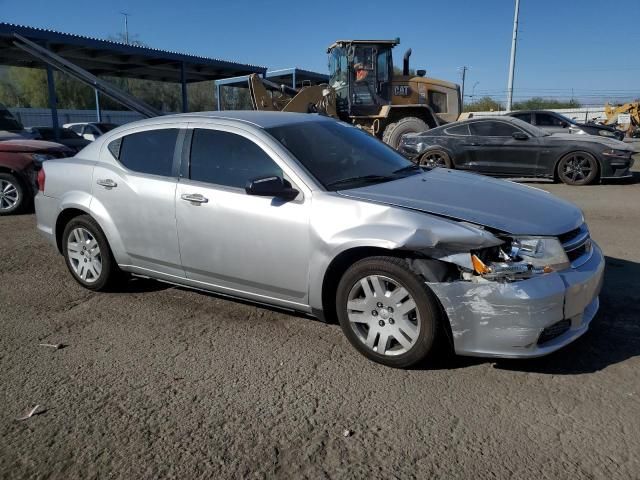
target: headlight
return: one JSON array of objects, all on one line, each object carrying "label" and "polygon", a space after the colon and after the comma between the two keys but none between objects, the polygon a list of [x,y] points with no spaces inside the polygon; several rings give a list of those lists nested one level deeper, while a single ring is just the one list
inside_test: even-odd
[{"label": "headlight", "polygon": [[613,157],[619,157],[626,158],[630,157],[631,151],[612,149],[608,149],[603,152],[603,155]]},{"label": "headlight", "polygon": [[616,137],[615,132],[607,130],[598,130],[598,134],[601,136],[610,137]]},{"label": "headlight", "polygon": [[[570,267],[570,263],[562,245],[558,239],[553,237],[513,237],[509,246],[508,242],[496,250],[491,251],[490,255],[485,255],[472,254],[472,264],[475,272],[488,279],[521,280],[540,274],[563,270]],[[505,247],[510,249],[507,253]],[[483,255],[484,259],[479,258]]]}]

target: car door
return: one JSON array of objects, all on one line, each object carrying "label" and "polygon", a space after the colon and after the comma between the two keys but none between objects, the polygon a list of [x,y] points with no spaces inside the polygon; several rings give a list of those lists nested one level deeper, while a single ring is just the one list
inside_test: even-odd
[{"label": "car door", "polygon": [[[516,176],[525,176],[536,175],[538,168],[539,145],[537,139],[523,130],[505,121],[488,119],[469,123],[471,135],[470,144],[470,157],[473,163],[473,168],[481,172],[495,175]],[[526,135],[526,139],[514,139],[514,133]]]},{"label": "car door", "polygon": [[108,217],[116,232],[128,257],[127,262],[137,268],[184,278],[184,272],[181,265],[175,218],[175,193],[176,189],[180,146],[178,140],[184,136],[179,127],[154,126],[129,131],[109,142],[101,151],[101,161],[94,166],[92,210]]},{"label": "car door", "polygon": [[[194,127],[188,140],[188,168],[180,179],[176,193],[176,213],[182,264],[188,279],[218,291],[281,304],[287,306],[306,306],[308,290],[309,236],[309,210],[311,197],[302,193],[303,185],[282,159],[269,147],[267,142],[246,130],[230,127]],[[266,176],[278,176],[286,179],[301,193],[292,202],[270,197],[248,195],[244,188],[250,180]]]}]

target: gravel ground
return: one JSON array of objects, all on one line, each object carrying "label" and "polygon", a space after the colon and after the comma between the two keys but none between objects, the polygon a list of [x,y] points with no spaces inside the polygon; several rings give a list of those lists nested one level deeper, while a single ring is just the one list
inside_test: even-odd
[{"label": "gravel ground", "polygon": [[[67,272],[62,259],[36,233],[34,215],[0,218],[0,461],[0,478],[365,478],[640,478],[640,242],[640,177],[635,182],[574,188],[546,183],[531,183],[577,203],[585,212],[594,238],[604,249],[608,262],[600,312],[588,334],[562,351],[545,358],[528,361],[501,361],[445,356],[429,367],[411,371],[392,370],[368,361],[351,348],[338,326],[144,280],[132,280],[117,293],[95,294],[80,288]],[[15,421],[37,403],[43,412],[25,421]],[[42,343],[65,343],[61,350],[38,346]]]}]

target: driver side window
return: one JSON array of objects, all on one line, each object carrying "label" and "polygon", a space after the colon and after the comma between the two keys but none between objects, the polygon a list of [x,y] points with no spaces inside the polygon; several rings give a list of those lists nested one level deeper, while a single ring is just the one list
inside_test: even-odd
[{"label": "driver side window", "polygon": [[265,151],[249,139],[233,133],[218,130],[200,129],[194,129],[191,147],[190,164],[190,179],[230,187],[244,189],[248,182],[259,177],[272,176],[283,177],[283,171],[271,158]]}]

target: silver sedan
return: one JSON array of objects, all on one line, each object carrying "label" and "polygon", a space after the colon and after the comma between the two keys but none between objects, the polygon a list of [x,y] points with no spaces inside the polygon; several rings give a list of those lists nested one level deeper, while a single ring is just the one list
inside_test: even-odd
[{"label": "silver sedan", "polygon": [[105,134],[74,157],[45,163],[40,173],[36,207],[38,227],[63,256],[74,279],[91,290],[106,290],[126,274],[140,276],[311,314],[328,321],[337,319],[351,344],[370,359],[394,367],[408,367],[424,360],[438,342],[448,342],[458,354],[505,357],[542,356],[567,344],[585,332],[597,310],[604,263],[602,253],[590,236],[579,208],[537,189],[466,173],[417,167],[393,150],[357,128],[321,116],[272,112],[223,112],[169,116],[128,124]]}]

